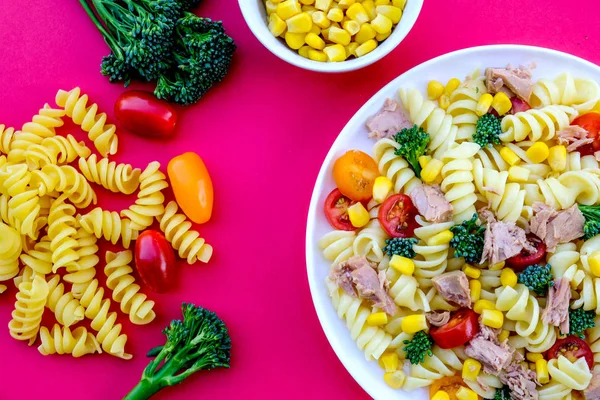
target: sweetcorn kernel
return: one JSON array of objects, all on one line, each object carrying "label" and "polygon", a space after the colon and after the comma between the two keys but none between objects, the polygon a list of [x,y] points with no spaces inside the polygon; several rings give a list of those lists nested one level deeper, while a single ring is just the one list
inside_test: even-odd
[{"label": "sweetcorn kernel", "polygon": [[591,273],[596,277],[600,277],[600,251],[595,251],[589,256],[588,257],[588,261]]},{"label": "sweetcorn kernel", "polygon": [[537,142],[531,146],[526,152],[527,157],[534,163],[540,163],[544,161],[548,158],[549,154],[549,148],[545,143],[541,142]]},{"label": "sweetcorn kernel", "polygon": [[345,46],[346,54],[347,57],[354,56],[356,56],[356,49],[358,48],[359,44],[356,42],[351,42],[349,45]]},{"label": "sweetcorn kernel", "polygon": [[444,86],[441,82],[435,80],[431,80],[428,84],[427,88],[428,98],[431,100],[437,100],[444,92],[445,87]]},{"label": "sweetcorn kernel", "polygon": [[427,322],[426,318],[424,314],[420,314],[418,315],[410,315],[403,318],[401,323],[402,331],[406,333],[415,333],[428,328]]},{"label": "sweetcorn kernel", "polygon": [[299,55],[305,58],[309,58],[308,53],[308,52],[311,48],[311,47],[307,45],[303,45],[298,51]]},{"label": "sweetcorn kernel", "polygon": [[327,16],[329,20],[337,22],[341,22],[343,20],[344,16],[343,10],[339,8],[331,8],[328,13]]},{"label": "sweetcorn kernel", "polygon": [[446,111],[450,105],[450,100],[449,96],[444,93],[440,96],[438,101],[439,105],[439,107]]},{"label": "sweetcorn kernel", "polygon": [[389,31],[383,34],[377,34],[376,37],[375,37],[378,42],[382,42],[388,38],[391,35],[392,31]]},{"label": "sweetcorn kernel", "polygon": [[274,13],[273,13],[269,15],[269,23],[268,27],[270,32],[276,37],[280,36],[285,32],[287,27],[286,22],[281,19],[278,14]]},{"label": "sweetcorn kernel", "polygon": [[415,268],[414,262],[409,258],[404,257],[397,255],[393,255],[389,263],[390,267],[391,267],[404,275],[413,275]]},{"label": "sweetcorn kernel", "polygon": [[364,43],[369,40],[373,39],[376,37],[377,33],[369,23],[366,23],[362,24],[359,31],[355,36],[355,40],[359,45]]},{"label": "sweetcorn kernel", "polygon": [[459,400],[478,400],[478,395],[472,390],[468,388],[461,386],[456,393],[456,398]]},{"label": "sweetcorn kernel", "polygon": [[364,6],[360,3],[356,3],[350,6],[346,12],[346,16],[356,22],[360,24],[364,24],[370,20],[369,16]]},{"label": "sweetcorn kernel", "polygon": [[505,329],[501,331],[498,337],[499,342],[501,343],[508,339],[509,335],[510,335],[510,331],[509,331]]},{"label": "sweetcorn kernel", "polygon": [[550,166],[553,171],[561,172],[566,169],[567,159],[567,151],[565,145],[556,145],[549,149],[548,161]]},{"label": "sweetcorn kernel", "polygon": [[481,270],[478,268],[473,267],[468,264],[465,264],[464,268],[463,266],[463,271],[467,277],[469,277],[473,279],[478,279],[481,275]]},{"label": "sweetcorn kernel", "polygon": [[328,46],[323,50],[327,56],[329,62],[338,62],[345,61],[347,57],[346,58],[346,53],[345,48],[343,45],[339,44],[334,44],[336,45],[330,45]]},{"label": "sweetcorn kernel", "polygon": [[378,14],[375,19],[371,21],[371,25],[375,31],[379,34],[384,34],[392,31],[392,26],[393,26],[392,22],[389,18],[382,14]]},{"label": "sweetcorn kernel", "polygon": [[406,5],[406,1],[408,0],[392,0],[392,5],[393,5],[401,9],[401,10],[405,10],[404,9]]},{"label": "sweetcorn kernel", "polygon": [[505,267],[505,261],[503,261],[489,266],[488,269],[493,271],[500,270]]},{"label": "sweetcorn kernel", "polygon": [[510,111],[512,107],[512,103],[508,96],[503,92],[499,92],[495,94],[493,99],[492,106],[501,117]]},{"label": "sweetcorn kernel", "polygon": [[393,372],[397,370],[399,366],[399,358],[398,354],[394,351],[388,351],[383,354],[380,358],[380,365],[384,368],[386,372]]},{"label": "sweetcorn kernel", "polygon": [[375,0],[375,4],[376,6],[383,5],[388,5],[392,2],[389,0]]},{"label": "sweetcorn kernel", "polygon": [[343,46],[345,46],[349,44],[351,40],[351,37],[349,33],[343,29],[332,26],[329,30],[328,40],[334,43],[339,44]]},{"label": "sweetcorn kernel", "polygon": [[304,12],[289,18],[286,20],[288,32],[295,33],[307,33],[311,31],[313,24],[313,22],[311,17],[308,13]]},{"label": "sweetcorn kernel", "polygon": [[500,281],[502,285],[502,286],[509,287],[515,287],[517,283],[518,279],[517,275],[515,273],[512,269],[508,268],[504,268],[501,273],[500,277]]},{"label": "sweetcorn kernel", "polygon": [[366,0],[362,2],[362,6],[363,6],[369,18],[369,21],[373,20],[377,15],[376,6],[374,1],[372,0]]},{"label": "sweetcorn kernel", "polygon": [[548,367],[548,362],[544,359],[543,358],[535,361],[535,366],[536,376],[539,383],[544,384],[548,383],[550,380],[549,372]]},{"label": "sweetcorn kernel", "polygon": [[278,4],[276,11],[278,15],[279,15],[281,19],[286,20],[296,15],[301,13],[301,8],[300,3],[296,0],[285,0]]},{"label": "sweetcorn kernel", "polygon": [[314,24],[319,27],[323,29],[327,28],[329,27],[331,23],[324,12],[322,11],[314,11],[311,16]]},{"label": "sweetcorn kernel", "polygon": [[458,78],[451,78],[447,83],[445,87],[444,93],[448,96],[449,96],[459,87],[461,82]]},{"label": "sweetcorn kernel", "polygon": [[326,46],[325,42],[321,37],[314,33],[309,33],[308,35],[307,33],[305,40],[307,45],[317,50],[323,50]]},{"label": "sweetcorn kernel", "polygon": [[449,229],[444,231],[443,231],[435,235],[428,240],[427,241],[427,245],[430,246],[437,246],[442,245],[449,244],[452,239],[454,235]]},{"label": "sweetcorn kernel", "polygon": [[272,0],[267,0],[265,4],[267,15],[271,15],[271,14],[276,12],[278,3],[276,3]]},{"label": "sweetcorn kernel", "polygon": [[400,389],[403,385],[406,378],[405,374],[402,370],[398,370],[393,372],[388,372],[384,374],[384,380],[388,386],[389,386],[394,389]]},{"label": "sweetcorn kernel", "polygon": [[308,52],[309,59],[314,60],[312,61],[326,62],[327,60],[327,55],[322,51],[316,50],[311,48]]},{"label": "sweetcorn kernel", "polygon": [[377,48],[377,43],[375,40],[371,39],[363,43],[356,49],[356,53],[357,57],[361,57],[369,53]]},{"label": "sweetcorn kernel", "polygon": [[359,32],[360,28],[360,24],[357,22],[353,20],[347,20],[349,21],[344,21],[342,24],[343,29],[345,30],[352,36]]},{"label": "sweetcorn kernel", "polygon": [[370,314],[367,318],[367,324],[371,326],[379,326],[384,325],[388,323],[388,317],[386,313],[384,312],[375,312],[377,313]]},{"label": "sweetcorn kernel", "polygon": [[445,391],[442,390],[438,390],[431,398],[431,400],[450,400],[449,394]]},{"label": "sweetcorn kernel", "polygon": [[491,301],[483,299],[479,299],[481,300],[476,301],[473,307],[473,309],[476,313],[481,314],[482,314],[483,310],[490,309],[492,310],[495,309],[495,304]]},{"label": "sweetcorn kernel", "polygon": [[509,181],[522,183],[527,182],[529,178],[530,172],[528,169],[522,167],[516,166],[510,166],[508,173],[509,171],[508,179]]},{"label": "sweetcorn kernel", "polygon": [[330,8],[333,2],[333,0],[316,0],[315,3],[315,8],[322,11],[328,11]]},{"label": "sweetcorn kernel", "polygon": [[526,358],[527,360],[532,362],[536,362],[536,361],[544,358],[542,354],[540,353],[535,353],[529,352],[526,354]]},{"label": "sweetcorn kernel", "polygon": [[[359,228],[363,227],[369,223],[370,217],[369,213],[363,205],[359,202],[358,202],[348,208],[348,215],[351,223],[353,227]],[[326,48],[324,52],[329,60],[329,54],[327,53],[327,49],[333,47],[331,46]],[[309,51],[309,59],[310,57],[310,49]]]},{"label": "sweetcorn kernel", "polygon": [[486,114],[489,110],[493,101],[493,97],[490,93],[486,93],[482,95],[478,101],[476,109],[476,113],[478,116],[482,116]]},{"label": "sweetcorn kernel", "polygon": [[299,50],[305,43],[305,39],[306,35],[305,33],[298,33],[286,32],[285,35],[285,40],[288,46],[293,49],[295,50]]},{"label": "sweetcorn kernel", "polygon": [[504,321],[504,315],[501,311],[497,310],[487,309],[483,309],[481,316],[481,322],[485,325],[497,329],[502,328]]},{"label": "sweetcorn kernel", "polygon": [[509,165],[513,166],[518,163],[520,159],[516,153],[511,149],[510,148],[505,146],[501,148],[500,153],[501,156],[504,161],[506,161]]},{"label": "sweetcorn kernel", "polygon": [[422,155],[424,156],[420,156],[418,160],[419,164],[423,170],[426,166],[432,159],[432,157],[427,155]]},{"label": "sweetcorn kernel", "polygon": [[481,295],[482,286],[480,281],[475,279],[473,279],[469,281],[469,285],[471,301],[474,302],[478,301],[480,299]]},{"label": "sweetcorn kernel", "polygon": [[[388,177],[384,176],[380,176],[375,179],[373,186],[373,198],[376,202],[381,203],[386,199],[393,187],[393,183]],[[354,43],[352,43],[348,46],[350,46]]]},{"label": "sweetcorn kernel", "polygon": [[378,5],[380,6],[376,6],[376,12],[380,14],[384,15],[389,18],[392,22],[394,24],[398,24],[401,19],[402,15],[402,11],[400,8],[390,5]]},{"label": "sweetcorn kernel", "polygon": [[474,359],[470,358],[464,361],[462,372],[462,378],[465,380],[475,381],[481,372],[482,364],[478,361]]},{"label": "sweetcorn kernel", "polygon": [[342,8],[346,9],[355,4],[356,0],[338,0],[338,5]]}]

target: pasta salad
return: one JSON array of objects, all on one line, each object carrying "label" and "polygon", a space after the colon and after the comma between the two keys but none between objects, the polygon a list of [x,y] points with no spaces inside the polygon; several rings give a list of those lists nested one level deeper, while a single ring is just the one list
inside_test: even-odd
[{"label": "pasta salad", "polygon": [[424,94],[416,88],[401,88],[396,99],[387,99],[379,112],[364,122],[374,143],[372,156],[358,150],[349,150],[335,161],[332,171],[336,187],[325,200],[324,213],[334,230],[321,237],[319,246],[332,268],[325,282],[333,305],[367,359],[379,362],[384,381],[393,388],[409,391],[428,386],[431,399],[600,399],[600,233],[600,86],[594,81],[565,73],[553,79],[533,80],[531,66],[510,66],[475,72],[463,81],[453,78],[446,85],[431,80]]}]

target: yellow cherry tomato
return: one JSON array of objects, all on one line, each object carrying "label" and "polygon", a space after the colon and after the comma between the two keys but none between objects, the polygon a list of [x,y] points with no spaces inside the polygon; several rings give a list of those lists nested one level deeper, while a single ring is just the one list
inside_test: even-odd
[{"label": "yellow cherry tomato", "polygon": [[335,161],[333,168],[333,175],[336,185],[342,194],[354,201],[368,201],[372,196],[373,185],[375,180],[379,175],[378,167],[375,161],[368,155],[362,151],[354,150],[350,150]]}]

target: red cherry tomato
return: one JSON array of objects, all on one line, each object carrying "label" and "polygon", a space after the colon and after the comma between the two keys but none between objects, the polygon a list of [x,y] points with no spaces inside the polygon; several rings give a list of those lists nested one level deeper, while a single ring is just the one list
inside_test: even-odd
[{"label": "red cherry tomato", "polygon": [[407,195],[401,194],[389,196],[380,207],[378,215],[379,222],[384,229],[390,236],[403,238],[412,237],[415,229],[419,227],[418,223],[416,222],[415,218],[418,213],[411,200]]},{"label": "red cherry tomato", "polygon": [[140,234],[136,242],[135,251],[135,265],[142,280],[148,288],[155,292],[160,293],[168,291],[173,285],[176,279],[176,275],[175,254],[173,249],[162,233],[152,230],[146,230]]},{"label": "red cherry tomato", "polygon": [[558,358],[561,355],[566,357],[569,361],[573,362],[582,357],[584,357],[590,368],[593,368],[594,361],[592,352],[588,344],[583,340],[575,336],[570,336],[566,338],[556,340],[555,344],[548,350],[547,355],[548,359]]},{"label": "red cherry tomato", "polygon": [[202,159],[196,153],[188,152],[173,158],[168,165],[168,174],[175,197],[178,204],[189,219],[196,223],[200,224],[205,223],[211,219],[214,200],[214,193],[212,181],[208,171]]},{"label": "red cherry tomato", "polygon": [[122,127],[131,132],[140,136],[155,138],[168,138],[173,136],[178,117],[174,108],[167,102],[156,98],[152,93],[134,90],[122,93],[117,99],[115,106],[115,115]]},{"label": "red cherry tomato", "polygon": [[531,106],[525,101],[515,96],[515,97],[511,98],[512,107],[511,112],[513,114],[526,111],[531,109]]},{"label": "red cherry tomato", "polygon": [[474,337],[479,331],[478,315],[473,311],[469,309],[461,309],[452,315],[452,317],[446,325],[439,327],[431,327],[430,334],[432,338],[438,346],[444,349],[451,349],[463,345]]},{"label": "red cherry tomato", "polygon": [[348,231],[356,230],[356,228],[352,226],[348,214],[348,207],[356,203],[345,196],[336,188],[328,195],[325,201],[324,209],[327,220],[334,229]]},{"label": "red cherry tomato", "polygon": [[545,256],[547,247],[546,247],[545,243],[536,236],[532,234],[528,234],[527,237],[528,242],[537,250],[533,253],[529,253],[527,250],[523,249],[520,254],[510,258],[505,262],[516,272],[521,272],[526,268],[531,265],[537,264],[541,262]]},{"label": "red cherry tomato", "polygon": [[600,150],[600,140],[599,136],[600,128],[600,113],[596,112],[590,112],[575,119],[572,123],[572,125],[577,125],[585,129],[588,133],[588,137],[594,139],[593,143],[583,146],[576,150],[581,153],[582,156],[591,155]]}]

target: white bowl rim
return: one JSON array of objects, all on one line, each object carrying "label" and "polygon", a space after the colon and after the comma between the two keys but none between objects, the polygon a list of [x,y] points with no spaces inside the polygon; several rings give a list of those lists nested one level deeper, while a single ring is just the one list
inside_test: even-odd
[{"label": "white bowl rim", "polygon": [[331,73],[339,73],[352,71],[366,67],[380,60],[385,57],[402,43],[413,28],[422,10],[424,0],[408,0],[415,4],[412,17],[406,20],[404,15],[401,23],[405,20],[407,24],[405,28],[407,31],[402,34],[394,35],[397,29],[397,25],[394,29],[394,32],[376,49],[372,52],[362,57],[342,62],[329,63],[319,62],[303,58],[292,50],[280,52],[271,46],[260,31],[262,25],[266,26],[263,20],[259,26],[257,19],[250,16],[250,9],[253,8],[256,1],[260,2],[263,0],[239,0],[238,2],[243,16],[249,28],[260,43],[274,55],[284,61],[300,68],[316,72]]},{"label": "white bowl rim", "polygon": [[321,209],[318,203],[320,191],[324,183],[325,175],[329,172],[327,168],[335,154],[335,149],[345,135],[346,130],[355,125],[355,120],[360,116],[362,109],[370,106],[374,99],[379,97],[379,93],[385,91],[391,86],[397,86],[396,82],[406,73],[416,73],[432,64],[439,63],[454,57],[461,57],[472,53],[496,51],[528,51],[561,57],[565,60],[583,64],[598,70],[600,66],[577,56],[557,50],[537,46],[510,44],[499,44],[466,48],[444,54],[424,62],[404,72],[396,77],[370,97],[355,113],[340,132],[327,154],[319,171],[312,193],[307,219],[305,243],[305,252],[308,282],[314,307],[320,323],[330,345],[347,371],[369,396],[376,398],[376,394],[371,388],[367,377],[357,373],[361,370],[355,367],[344,353],[344,349],[334,340],[333,323],[326,318],[322,306],[316,303],[316,294],[318,290],[317,285],[325,285],[322,281],[317,282],[313,273],[316,268],[309,266],[309,260],[314,259],[313,246],[317,238],[312,238],[317,218],[317,212]]}]

